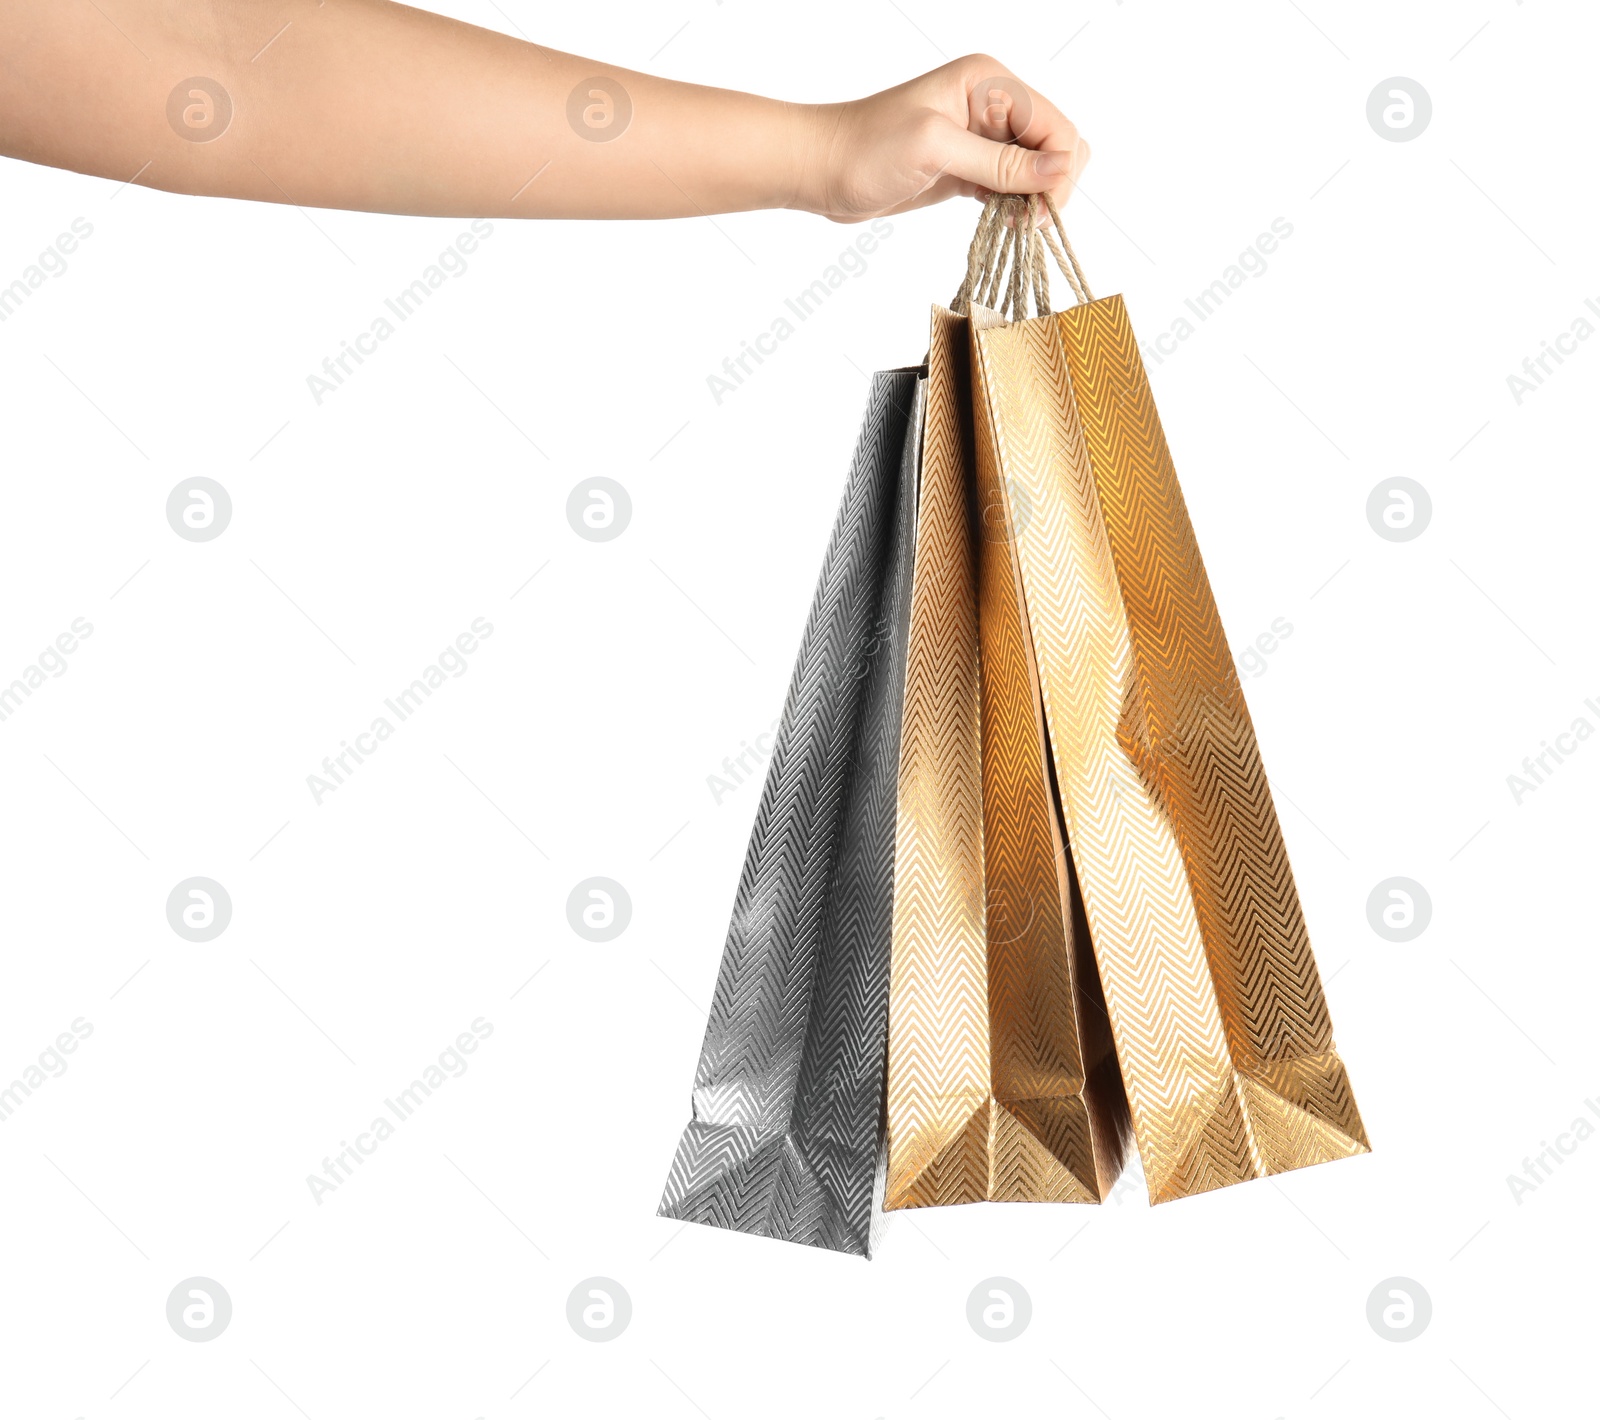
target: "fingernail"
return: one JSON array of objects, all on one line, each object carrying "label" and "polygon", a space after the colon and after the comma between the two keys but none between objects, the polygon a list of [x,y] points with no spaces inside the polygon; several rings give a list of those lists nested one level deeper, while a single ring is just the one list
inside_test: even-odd
[{"label": "fingernail", "polygon": [[1034,161],[1035,171],[1039,176],[1052,177],[1065,175],[1071,172],[1076,154],[1072,151],[1061,152],[1045,151],[1037,154]]}]

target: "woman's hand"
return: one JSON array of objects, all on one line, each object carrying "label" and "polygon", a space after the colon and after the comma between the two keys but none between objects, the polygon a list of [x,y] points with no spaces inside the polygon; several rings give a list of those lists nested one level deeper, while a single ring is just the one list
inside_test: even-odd
[{"label": "woman's hand", "polygon": [[5,0],[0,5],[0,154],[176,192],[396,213],[498,217],[614,218],[679,217],[788,205],[850,222],[964,195],[1051,190],[1063,202],[1089,150],[1059,111],[988,56],[973,56],[856,103],[809,105],[671,81],[567,54],[384,0],[117,0],[115,26],[98,6],[57,0]]},{"label": "woman's hand", "polygon": [[794,205],[845,223],[928,205],[956,195],[984,198],[991,193],[1051,193],[1059,206],[1065,202],[1089,158],[1089,146],[1056,107],[990,57],[982,54],[961,58],[909,82],[864,99],[817,109],[815,147]]}]

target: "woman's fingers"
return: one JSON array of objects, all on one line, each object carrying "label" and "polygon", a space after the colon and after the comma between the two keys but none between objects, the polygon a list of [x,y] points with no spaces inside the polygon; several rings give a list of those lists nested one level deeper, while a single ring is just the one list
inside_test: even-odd
[{"label": "woman's fingers", "polygon": [[998,74],[972,81],[967,91],[968,130],[996,141],[1015,142],[1034,149],[1069,150],[1078,140],[1077,128],[1056,106],[1021,80],[1009,74]]},{"label": "woman's fingers", "polygon": [[835,121],[823,131],[823,157],[813,166],[824,175],[821,209],[843,221],[905,211],[964,195],[1050,193],[1059,205],[1066,202],[1087,161],[1090,150],[1074,125],[1058,108],[990,56],[978,54],[957,60],[907,83],[833,110]]},{"label": "woman's fingers", "polygon": [[[993,192],[1025,194],[1047,192],[1064,204],[1088,159],[1089,150],[1074,124],[1056,106],[1016,76],[1002,72],[984,55],[960,62],[966,91],[966,133],[957,127],[945,135],[950,175],[973,184],[984,197]],[[994,71],[972,80],[966,75],[987,69]]]},{"label": "woman's fingers", "polygon": [[1070,147],[1034,149],[1015,142],[999,142],[951,124],[944,132],[941,158],[947,174],[972,185],[983,195],[992,192],[1019,194],[1050,192],[1059,203],[1065,201],[1087,157],[1087,145],[1076,137]]}]

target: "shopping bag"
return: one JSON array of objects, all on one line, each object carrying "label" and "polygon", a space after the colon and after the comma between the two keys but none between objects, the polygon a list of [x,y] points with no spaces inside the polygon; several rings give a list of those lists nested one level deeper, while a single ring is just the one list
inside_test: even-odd
[{"label": "shopping bag", "polygon": [[886,1209],[987,1200],[1097,1202],[1115,1178],[1120,1152],[1114,1102],[1120,1095],[1104,1012],[1093,988],[1086,930],[1074,922],[1072,886],[1050,784],[1038,687],[1010,555],[992,490],[976,488],[967,321],[948,309],[933,308],[900,765],[888,1059]]},{"label": "shopping bag", "polygon": [[659,1210],[661,1215],[863,1255],[869,1254],[881,1185],[881,1150],[898,769],[923,382],[914,368],[875,374],[858,445],[791,682],[737,896],[693,1090],[693,1117],[682,1136]]},{"label": "shopping bag", "polygon": [[974,414],[990,447],[1032,638],[1059,792],[1150,1198],[1155,1203],[1368,1150],[1368,1140],[1340,1057],[1253,728],[1123,302],[1091,298],[1053,208],[1047,236],[1079,303],[1054,315],[1040,296],[1043,244],[1022,203],[1015,220],[1009,293],[1014,317],[1030,291],[1041,315],[1011,321],[972,305]]}]

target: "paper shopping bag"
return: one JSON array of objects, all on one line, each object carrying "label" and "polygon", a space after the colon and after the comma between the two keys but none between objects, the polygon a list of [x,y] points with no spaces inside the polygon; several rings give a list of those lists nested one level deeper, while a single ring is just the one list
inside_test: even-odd
[{"label": "paper shopping bag", "polygon": [[[1037,666],[1059,792],[1150,1197],[1159,1202],[1368,1150],[1366,1135],[1341,1061],[1257,742],[1122,298],[1095,299],[1075,280],[1081,303],[1063,312],[1009,322],[973,307],[974,412],[992,447]],[[1016,242],[1016,259],[1040,253],[1036,236]],[[1031,279],[1013,275],[1012,293],[1027,292]]]},{"label": "paper shopping bag", "polygon": [[937,306],[933,310],[900,765],[893,946],[889,1009],[886,1209],[984,1200],[1097,1202],[1115,1178],[1120,1152],[1114,1110],[1100,1101],[1120,1096],[1103,1006],[1099,1001],[1051,790],[1038,687],[1002,517],[992,490],[974,486],[979,464],[973,445],[967,320]]},{"label": "paper shopping bag", "polygon": [[694,1084],[693,1116],[680,1141],[659,1214],[862,1255],[869,1253],[879,1187],[898,766],[922,402],[918,370],[875,374],[858,446],[794,671],[747,855]]}]

